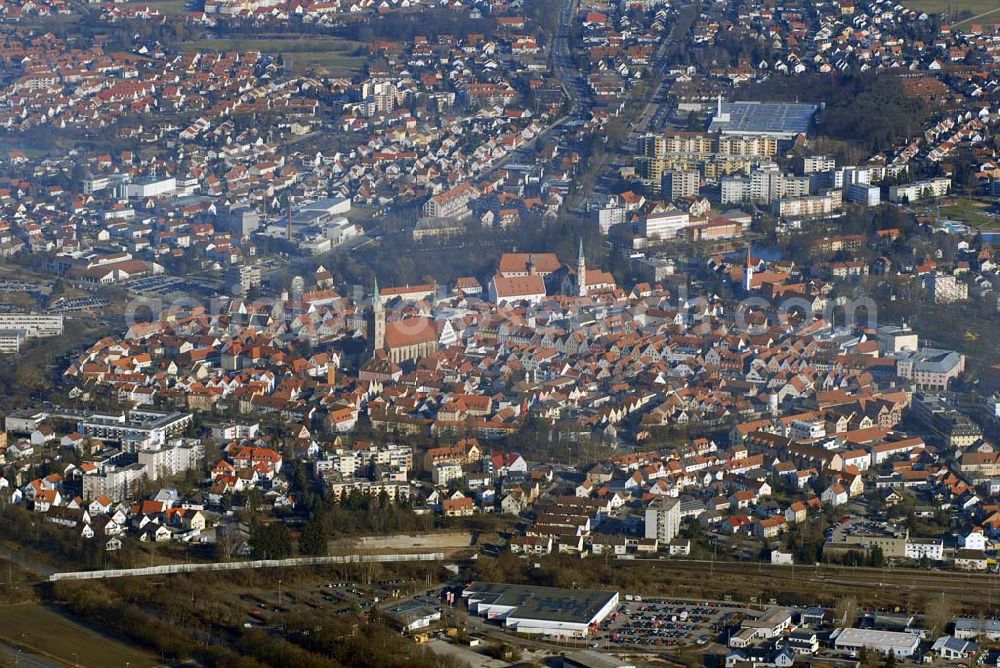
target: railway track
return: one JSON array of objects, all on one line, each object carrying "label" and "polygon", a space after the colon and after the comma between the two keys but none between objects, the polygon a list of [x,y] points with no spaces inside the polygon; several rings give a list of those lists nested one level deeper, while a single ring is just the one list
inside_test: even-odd
[{"label": "railway track", "polygon": [[[817,566],[780,566],[743,562],[716,562],[695,560],[659,561],[662,566],[651,570],[652,580],[678,592],[702,592],[707,598],[718,598],[728,595],[735,601],[745,601],[753,597],[759,601],[792,597],[809,598],[813,596],[817,602],[829,603],[847,595],[856,596],[861,604],[881,607],[897,605],[916,611],[933,597],[944,597],[960,608],[980,613],[984,607],[1000,607],[1000,576],[992,574],[933,571],[905,568],[857,568],[824,564]],[[649,561],[643,561],[639,567],[649,569]]]}]

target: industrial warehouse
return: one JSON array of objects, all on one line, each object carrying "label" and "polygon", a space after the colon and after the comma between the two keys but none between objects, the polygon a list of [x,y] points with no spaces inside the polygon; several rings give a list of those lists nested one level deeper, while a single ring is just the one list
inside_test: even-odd
[{"label": "industrial warehouse", "polygon": [[613,611],[618,603],[619,597],[618,592],[578,589],[568,589],[497,583],[473,582],[463,590],[462,595],[467,602],[470,613],[477,614],[489,620],[501,621],[506,629],[520,633],[568,637],[585,637]]},{"label": "industrial warehouse", "polygon": [[900,657],[908,657],[915,654],[920,643],[920,635],[909,632],[899,632],[853,628],[844,628],[832,636],[834,648],[856,652],[864,649],[882,654],[891,653]]},{"label": "industrial warehouse", "polygon": [[820,107],[810,104],[770,103],[743,101],[725,103],[720,99],[712,119],[709,131],[727,134],[767,137],[788,141],[796,135],[807,133],[810,125]]}]

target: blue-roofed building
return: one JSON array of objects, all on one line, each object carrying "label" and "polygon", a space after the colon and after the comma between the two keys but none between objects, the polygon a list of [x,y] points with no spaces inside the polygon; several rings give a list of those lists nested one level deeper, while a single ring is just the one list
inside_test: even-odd
[{"label": "blue-roofed building", "polygon": [[968,618],[960,618],[955,620],[953,635],[957,638],[963,640],[968,640],[982,636],[985,640],[994,641],[1000,640],[1000,620],[990,619]]},{"label": "blue-roofed building", "polygon": [[730,135],[748,135],[772,137],[781,140],[789,140],[800,134],[807,133],[815,115],[819,109],[818,105],[790,103],[768,103],[747,101],[731,102],[724,102],[720,99],[709,128],[709,132],[719,132]]},{"label": "blue-roofed building", "polygon": [[977,644],[973,642],[956,638],[952,636],[942,636],[936,640],[932,647],[931,651],[937,653],[943,660],[958,661],[965,659],[974,659],[979,653],[979,648]]},{"label": "blue-roofed building", "polygon": [[821,607],[809,607],[801,613],[801,622],[802,626],[821,627],[825,620],[826,610]]}]

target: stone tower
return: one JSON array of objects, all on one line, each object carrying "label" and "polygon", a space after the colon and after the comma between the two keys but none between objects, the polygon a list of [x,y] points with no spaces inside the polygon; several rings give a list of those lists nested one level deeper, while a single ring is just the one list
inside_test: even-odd
[{"label": "stone tower", "polygon": [[582,237],[579,242],[579,246],[577,262],[577,286],[578,296],[582,297],[586,296],[587,292],[586,265],[586,260],[582,241]]}]

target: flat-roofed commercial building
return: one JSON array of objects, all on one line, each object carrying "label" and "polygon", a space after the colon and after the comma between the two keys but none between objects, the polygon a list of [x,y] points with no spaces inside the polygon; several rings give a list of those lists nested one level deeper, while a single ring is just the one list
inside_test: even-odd
[{"label": "flat-roofed commercial building", "polygon": [[159,197],[165,195],[173,194],[177,188],[176,177],[170,177],[160,178],[151,176],[129,183],[125,187],[125,194],[128,199],[142,199]]},{"label": "flat-roofed commercial building", "polygon": [[584,638],[613,611],[619,600],[619,593],[609,591],[544,587],[499,583],[473,582],[464,589],[462,595],[467,602],[470,613],[501,622],[505,628],[515,632],[539,635]]},{"label": "flat-roofed commercial building", "polygon": [[741,626],[744,629],[755,629],[757,637],[767,639],[776,637],[785,631],[793,627],[792,620],[792,611],[787,608],[773,607],[768,609],[760,617],[753,619],[744,619]]},{"label": "flat-roofed commercial building", "polygon": [[798,134],[806,134],[818,107],[811,104],[770,103],[744,101],[725,103],[720,100],[709,128],[709,132],[720,132],[725,135],[738,135],[768,137],[778,140],[789,140]]},{"label": "flat-roofed commercial building", "polygon": [[395,626],[405,631],[411,632],[428,627],[441,619],[441,612],[433,606],[411,600],[385,606],[381,610],[388,620]]},{"label": "flat-roofed commercial building", "polygon": [[591,650],[582,650],[568,653],[563,656],[562,665],[565,668],[635,668],[635,664],[631,662],[622,660],[611,655]]},{"label": "flat-roofed commercial building", "polygon": [[876,335],[879,351],[882,355],[902,352],[907,351],[916,351],[919,346],[919,342],[918,335],[906,326],[901,327],[893,325],[886,325],[878,327]]},{"label": "flat-roofed commercial building", "polygon": [[890,652],[899,657],[908,657],[913,655],[917,650],[920,640],[919,635],[907,632],[896,632],[854,628],[844,628],[833,639],[833,644],[836,649],[858,652],[862,649],[876,652],[883,655]]}]

